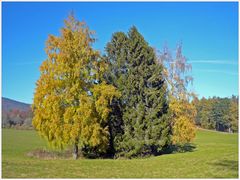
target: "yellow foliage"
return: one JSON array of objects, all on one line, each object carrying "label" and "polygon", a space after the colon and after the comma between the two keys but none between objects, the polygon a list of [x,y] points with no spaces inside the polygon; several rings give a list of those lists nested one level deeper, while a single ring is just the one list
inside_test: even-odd
[{"label": "yellow foliage", "polygon": [[[42,64],[40,68],[41,76],[37,82],[34,96],[33,109],[34,114],[33,121],[33,125],[40,135],[46,138],[51,145],[59,147],[66,145],[79,143],[80,145],[99,146],[100,151],[105,151],[108,144],[109,134],[108,135],[107,118],[110,111],[109,104],[114,96],[120,96],[119,92],[111,85],[107,85],[101,78],[107,67],[106,63],[100,60],[99,52],[92,49],[92,43],[96,42],[93,36],[93,32],[89,30],[85,23],[75,20],[72,15],[65,22],[65,26],[61,30],[61,35],[58,37],[50,35],[46,43],[46,49],[47,58]],[[98,84],[94,84],[97,80]]]},{"label": "yellow foliage", "polygon": [[196,115],[196,111],[195,106],[187,101],[181,100],[182,101],[174,99],[173,99],[170,104],[170,109],[172,113],[172,117],[173,121],[172,123],[173,133],[172,139],[174,144],[183,144],[191,142],[194,138],[196,133],[196,128],[194,122],[194,120]]}]

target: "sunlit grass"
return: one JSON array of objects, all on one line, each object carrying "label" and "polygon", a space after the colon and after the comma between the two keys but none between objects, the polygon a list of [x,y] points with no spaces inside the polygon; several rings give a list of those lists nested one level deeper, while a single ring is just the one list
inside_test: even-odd
[{"label": "sunlit grass", "polygon": [[192,152],[180,153],[164,155],[142,159],[125,160],[99,159],[83,159],[73,160],[71,159],[47,160],[32,158],[25,155],[30,151],[37,149],[43,149],[48,147],[42,139],[41,140],[35,131],[30,131],[7,129],[2,129],[2,177],[5,178],[85,178],[167,178],[238,178],[238,135],[200,130],[197,133],[196,139],[193,144],[197,147]]}]

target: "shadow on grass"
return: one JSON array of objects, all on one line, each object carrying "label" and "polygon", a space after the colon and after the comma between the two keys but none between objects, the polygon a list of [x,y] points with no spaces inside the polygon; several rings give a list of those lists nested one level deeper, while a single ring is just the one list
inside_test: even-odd
[{"label": "shadow on grass", "polygon": [[196,145],[195,144],[187,143],[189,144],[181,145],[173,145],[164,150],[163,153],[160,154],[167,154],[178,153],[193,152],[195,151],[196,147]]},{"label": "shadow on grass", "polygon": [[[219,168],[221,171],[224,170],[228,172],[229,172],[229,178],[237,178],[238,176],[238,161],[234,160],[220,160],[214,163],[208,163],[212,166]],[[224,175],[224,177],[220,174],[214,177],[215,178],[226,178]]]},{"label": "shadow on grass", "polygon": [[183,146],[179,146],[178,148],[179,152],[193,152],[196,148],[197,147],[193,144],[186,144]]},{"label": "shadow on grass", "polygon": [[222,160],[214,163],[212,163],[210,164],[218,167],[223,168],[227,170],[234,171],[238,171],[238,161],[234,160]]},{"label": "shadow on grass", "polygon": [[[29,157],[41,159],[72,159],[72,150],[70,149],[68,149],[60,151],[51,150],[41,149],[35,149],[35,150],[28,152],[26,155]],[[195,151],[196,146],[193,144],[187,143],[189,144],[181,145],[183,146],[177,145],[173,145],[163,148],[161,152],[155,153],[144,154],[141,158],[146,158],[152,156],[157,156],[166,154],[183,153],[187,152],[191,152]],[[90,149],[85,149],[85,151],[82,151],[78,153],[78,157],[82,159],[82,158],[87,159],[118,159],[119,157],[116,158],[114,153],[98,154],[96,153]],[[126,158],[122,157],[120,157],[124,159]]]}]

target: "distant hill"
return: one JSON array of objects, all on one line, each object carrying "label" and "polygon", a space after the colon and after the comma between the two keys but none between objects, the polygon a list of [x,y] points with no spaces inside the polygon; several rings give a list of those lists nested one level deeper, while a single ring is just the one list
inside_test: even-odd
[{"label": "distant hill", "polygon": [[30,104],[25,103],[17,101],[7,98],[2,97],[2,127],[5,128],[14,127],[20,129],[32,129],[32,111],[30,105]]},{"label": "distant hill", "polygon": [[9,112],[10,110],[17,109],[21,111],[27,111],[31,108],[30,106],[32,105],[25,103],[13,100],[8,98],[2,97],[2,112]]}]

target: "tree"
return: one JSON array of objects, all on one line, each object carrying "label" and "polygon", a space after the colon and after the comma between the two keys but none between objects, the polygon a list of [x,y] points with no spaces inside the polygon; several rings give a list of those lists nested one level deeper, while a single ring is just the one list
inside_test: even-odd
[{"label": "tree", "polygon": [[116,148],[118,143],[121,139],[122,136],[124,132],[123,125],[123,114],[126,104],[125,100],[127,96],[126,91],[127,71],[128,73],[129,64],[127,59],[128,47],[128,37],[122,32],[117,32],[112,35],[111,41],[107,44],[106,49],[106,53],[107,53],[104,58],[105,58],[108,63],[109,61],[109,66],[107,71],[105,75],[105,78],[107,82],[115,86],[121,92],[122,96],[119,98],[115,97],[112,102],[111,105],[111,110],[109,117],[109,122],[110,142],[110,146],[109,153],[113,155],[116,153]]},{"label": "tree", "polygon": [[173,139],[173,144],[177,144],[181,146],[190,142],[191,142],[194,137],[195,137],[196,130],[193,120],[194,122],[196,114],[196,110],[195,106],[187,101],[176,101],[176,100],[170,104],[170,109],[174,111],[173,113],[172,111],[174,121],[173,130],[173,134],[172,141]]},{"label": "tree", "polygon": [[203,97],[203,98],[199,100],[199,102],[195,104],[196,110],[197,108],[197,113],[196,118],[199,123],[200,126],[207,129],[215,129],[216,127],[216,121],[214,121],[213,117],[214,115],[213,111],[213,107],[215,103],[215,102],[209,100]]},{"label": "tree", "polygon": [[10,126],[17,126],[15,125],[21,126],[23,124],[24,120],[21,116],[22,112],[18,109],[11,109],[8,113],[8,120],[10,124]]},{"label": "tree", "polygon": [[11,126],[10,118],[9,117],[9,113],[3,110],[2,113],[2,126],[3,128],[7,128]]},{"label": "tree", "polygon": [[230,131],[237,132],[238,132],[238,98],[235,99],[235,97],[232,97],[232,98],[229,109],[229,117],[230,127]]},{"label": "tree", "polygon": [[107,123],[107,118],[110,111],[109,104],[114,96],[120,96],[119,92],[111,85],[106,84],[103,78],[103,75],[107,68],[107,64],[100,57],[99,52],[93,49],[92,45],[95,41],[94,35],[93,31],[89,30],[86,24],[75,19],[71,14],[68,19],[64,21],[65,25],[62,29],[59,37],[52,35],[49,36],[46,44],[46,50],[47,58],[42,64],[40,68],[40,77],[36,84],[36,88],[34,96],[33,109],[34,116],[33,119],[33,126],[53,147],[64,148],[69,145],[73,145],[73,155],[76,160],[78,153],[78,145],[81,148],[87,146],[95,148],[99,152],[105,152],[108,146],[109,140],[109,133]]},{"label": "tree", "polygon": [[182,54],[182,45],[181,43],[177,45],[175,57],[173,54],[166,45],[163,49],[163,53],[161,51],[158,57],[158,63],[162,64],[164,68],[163,73],[164,71],[164,77],[168,84],[168,92],[171,96],[172,97],[179,99],[184,99],[188,100],[193,98],[195,95],[192,91],[188,90],[189,85],[193,83],[193,78],[190,73],[192,69],[192,68],[191,64],[187,62],[187,58]]},{"label": "tree", "polygon": [[164,71],[164,77],[168,85],[169,101],[169,105],[171,114],[172,140],[174,144],[182,144],[187,143],[192,141],[195,136],[195,131],[196,133],[194,121],[195,120],[196,110],[194,104],[189,102],[196,96],[193,92],[188,90],[189,83],[192,83],[193,79],[190,74],[191,68],[191,64],[187,63],[187,59],[182,53],[182,46],[183,45],[179,44],[176,49],[176,53],[174,58],[169,49],[165,46],[162,53],[161,52],[158,58],[158,63],[164,66],[163,73]]},{"label": "tree", "polygon": [[212,101],[212,105],[211,116],[210,118],[215,122],[215,129],[221,131],[225,131],[225,129],[229,129],[230,124],[228,119],[229,119],[228,115],[230,103],[230,99],[226,98],[218,98],[214,97],[211,99],[210,97],[210,101]]},{"label": "tree", "polygon": [[115,148],[119,156],[131,157],[140,156],[144,156],[150,154],[158,154],[163,148],[169,144],[170,138],[169,120],[166,116],[168,109],[166,89],[166,85],[162,76],[162,66],[156,63],[156,56],[153,50],[144,39],[142,35],[137,31],[136,27],[132,27],[127,36],[123,33],[115,33],[111,41],[106,48],[107,52],[107,58],[111,63],[111,72],[113,69],[113,73],[108,76],[110,81],[112,81],[120,91],[122,95],[119,103],[121,112],[117,115],[122,116],[122,125],[123,133],[119,138],[115,138],[116,146]]},{"label": "tree", "polygon": [[27,128],[31,128],[32,126],[32,119],[28,117],[29,118],[26,118],[23,124],[23,126]]}]

